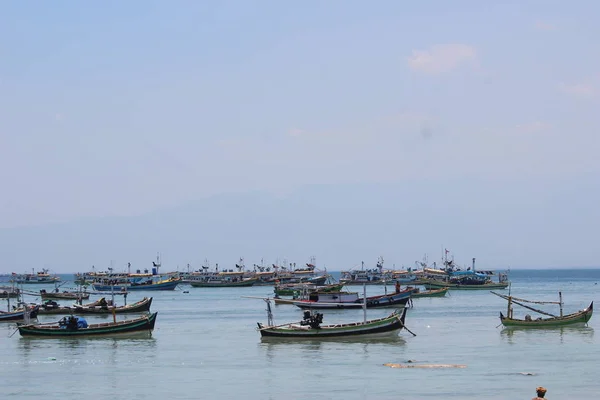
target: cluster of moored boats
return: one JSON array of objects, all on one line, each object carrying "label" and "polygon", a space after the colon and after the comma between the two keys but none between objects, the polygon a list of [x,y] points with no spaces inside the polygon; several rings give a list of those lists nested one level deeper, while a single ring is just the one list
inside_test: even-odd
[{"label": "cluster of moored boats", "polygon": [[[317,270],[313,259],[302,268],[266,268],[255,266],[255,271],[246,271],[241,259],[235,270],[203,269],[196,272],[159,274],[160,261],[153,263],[152,271],[102,272],[91,272],[74,276],[79,289],[74,291],[60,290],[61,284],[54,279],[55,289],[51,291],[42,289],[37,293],[21,289],[13,283],[4,293],[9,305],[7,312],[0,312],[0,321],[16,322],[21,336],[58,337],[151,334],[158,314],[150,312],[153,297],[145,297],[139,301],[127,305],[127,294],[132,291],[175,290],[180,284],[195,287],[248,287],[256,284],[273,286],[274,297],[261,298],[267,302],[267,324],[258,323],[258,330],[262,337],[320,338],[346,336],[371,336],[394,335],[403,328],[412,333],[405,325],[408,308],[414,305],[413,299],[428,297],[445,297],[449,290],[496,290],[509,288],[508,274],[475,270],[475,258],[468,269],[456,268],[451,259],[443,261],[444,268],[433,268],[423,265],[421,270],[394,271],[383,269],[383,259],[379,260],[375,269],[362,268],[342,272],[340,282],[335,282],[327,272]],[[500,313],[501,324],[507,327],[552,327],[587,323],[593,314],[593,302],[585,310],[563,316],[562,294],[558,302],[531,301],[491,291],[496,295],[508,301],[507,314]],[[364,309],[363,321],[344,324],[323,325],[323,315],[320,310]],[[271,303],[278,305],[292,305],[304,310],[302,320],[274,326]],[[544,316],[535,319],[528,315],[521,319],[513,317],[513,308],[516,304]],[[394,311],[386,317],[372,320],[367,320],[367,309],[388,308]],[[113,315],[113,321],[96,324],[87,324],[87,315]],[[556,304],[561,307],[558,315],[534,308],[531,304]],[[65,317],[53,323],[36,323],[37,315],[61,315]],[[381,285],[384,293],[373,296],[366,296],[366,285]],[[26,294],[41,297],[42,303],[27,303],[22,300]],[[117,321],[116,314],[142,314],[137,318]],[[344,290],[344,286],[363,285],[362,295],[355,291]],[[124,306],[115,305],[115,296],[123,296]],[[92,295],[102,296],[99,300],[83,303]],[[15,297],[20,300],[11,309],[10,300]],[[75,301],[69,305],[60,305],[58,301]],[[87,290],[90,285],[94,291]]]}]

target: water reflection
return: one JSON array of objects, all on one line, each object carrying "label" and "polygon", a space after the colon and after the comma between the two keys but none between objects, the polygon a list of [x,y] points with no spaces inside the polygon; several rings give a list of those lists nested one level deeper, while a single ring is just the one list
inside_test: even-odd
[{"label": "water reflection", "polygon": [[538,340],[542,338],[550,339],[554,338],[558,338],[561,344],[564,343],[565,338],[576,336],[584,341],[591,343],[593,342],[594,331],[593,327],[566,327],[544,328],[531,329],[515,327],[505,327],[501,332],[501,337],[506,340],[508,344],[517,344],[519,339],[528,340],[531,338]]},{"label": "water reflection", "polygon": [[350,348],[353,354],[368,357],[369,350],[371,347],[396,349],[406,344],[406,340],[400,336],[395,337],[381,338],[354,338],[350,337],[346,338],[312,338],[308,339],[294,338],[262,338],[258,346],[265,350],[266,359],[270,363],[274,362],[277,356],[280,355],[285,359],[289,358],[290,352],[299,353],[300,357],[308,356],[310,359],[314,359],[329,351],[336,351],[340,349],[348,350]]}]

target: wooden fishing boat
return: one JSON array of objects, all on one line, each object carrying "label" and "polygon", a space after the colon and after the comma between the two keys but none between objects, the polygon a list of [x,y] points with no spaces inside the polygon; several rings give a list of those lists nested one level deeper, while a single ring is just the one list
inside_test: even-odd
[{"label": "wooden fishing boat", "polygon": [[225,277],[215,275],[213,276],[196,276],[189,278],[188,283],[193,287],[246,287],[253,286],[258,280],[258,278],[251,278],[229,279]]},{"label": "wooden fishing boat", "polygon": [[87,325],[87,321],[80,317],[69,316],[56,323],[48,324],[18,324],[19,333],[24,337],[56,338],[77,337],[103,337],[124,336],[145,335],[149,336],[153,330],[156,322],[157,312],[134,319]]},{"label": "wooden fishing boat", "polygon": [[149,298],[145,297],[142,300],[128,305],[120,306],[114,306],[103,298],[90,304],[82,305],[75,304],[71,306],[62,307],[55,304],[44,303],[40,308],[39,313],[42,315],[53,314],[57,315],[62,314],[71,314],[84,315],[95,314],[106,315],[114,313],[118,314],[133,313],[140,313],[149,312],[152,302],[152,297]]},{"label": "wooden fishing boat", "polygon": [[[563,313],[562,293],[559,292],[559,302],[541,301],[534,301],[522,299],[511,296],[507,296],[492,292],[494,294],[508,301],[507,312],[506,316],[500,311],[501,324],[507,327],[532,328],[546,328],[570,326],[585,325],[591,319],[593,312],[593,302],[586,308],[577,312],[565,315]],[[550,317],[546,318],[539,317],[534,319],[530,315],[526,315],[523,319],[518,319],[513,317],[513,303],[540,314]],[[560,313],[558,316],[535,308],[522,303],[543,304],[557,304],[560,308]]]},{"label": "wooden fishing boat", "polygon": [[14,287],[10,287],[4,286],[5,287],[0,287],[0,299],[4,299],[15,298],[19,297],[20,293],[20,289]]},{"label": "wooden fishing boat", "polygon": [[[358,293],[354,292],[348,293],[341,292],[339,293],[314,293],[309,296],[309,300],[302,300],[292,303],[301,309],[354,309],[363,308],[364,298],[359,298]],[[394,307],[403,308],[408,302],[412,294],[412,290],[404,290],[396,293],[366,297],[366,307],[369,308]]]},{"label": "wooden fishing boat", "polygon": [[107,292],[114,291],[139,291],[162,290],[174,290],[181,282],[181,278],[177,277],[172,277],[158,281],[153,281],[152,278],[141,282],[119,281],[113,282],[105,279],[92,283],[92,287],[97,291]]},{"label": "wooden fishing boat", "polygon": [[296,323],[290,323],[279,325],[273,325],[270,301],[267,300],[268,324],[257,323],[260,334],[262,338],[287,338],[318,339],[348,337],[384,337],[397,335],[401,329],[406,328],[404,324],[406,315],[406,307],[400,311],[396,310],[388,316],[382,318],[371,320],[366,320],[359,322],[328,325],[322,325],[323,314],[305,311],[303,320]]},{"label": "wooden fishing boat", "polygon": [[475,284],[455,283],[437,280],[428,280],[422,284],[428,290],[447,288],[457,290],[478,290],[501,289],[505,289],[509,286],[510,282],[490,282],[479,284]]},{"label": "wooden fishing boat", "polygon": [[448,287],[438,289],[434,289],[422,291],[417,288],[412,288],[413,291],[411,295],[411,298],[435,297],[445,297],[449,289]]},{"label": "wooden fishing boat", "polygon": [[70,292],[66,291],[60,292],[56,291],[50,292],[45,291],[43,288],[40,292],[41,298],[44,300],[48,299],[63,300],[76,300],[81,299],[86,300],[90,298],[90,294],[86,292]]},{"label": "wooden fishing boat", "polygon": [[59,282],[61,277],[54,275],[50,275],[48,269],[41,269],[43,270],[38,272],[32,271],[34,273],[28,274],[15,274],[10,280],[18,284],[42,284]]},{"label": "wooden fishing boat", "polygon": [[21,321],[26,318],[25,314],[29,312],[29,318],[33,319],[37,318],[39,310],[39,306],[35,306],[26,310],[25,308],[21,308],[8,312],[4,312],[0,311],[0,322],[10,322]]},{"label": "wooden fishing boat", "polygon": [[338,292],[342,290],[344,284],[334,284],[319,286],[313,284],[303,283],[298,284],[291,284],[275,285],[274,291],[276,296],[292,296],[301,294],[305,292],[319,292],[323,293],[332,292]]}]

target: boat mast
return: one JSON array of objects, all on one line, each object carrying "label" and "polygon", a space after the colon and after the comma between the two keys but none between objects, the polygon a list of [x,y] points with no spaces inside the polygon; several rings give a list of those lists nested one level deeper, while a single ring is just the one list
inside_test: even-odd
[{"label": "boat mast", "polygon": [[367,300],[366,293],[366,283],[363,282],[363,308],[364,320],[365,324],[367,321],[367,309],[366,304]]},{"label": "boat mast", "polygon": [[562,294],[559,290],[559,303],[560,313],[560,317],[563,317],[563,305],[562,298]]}]

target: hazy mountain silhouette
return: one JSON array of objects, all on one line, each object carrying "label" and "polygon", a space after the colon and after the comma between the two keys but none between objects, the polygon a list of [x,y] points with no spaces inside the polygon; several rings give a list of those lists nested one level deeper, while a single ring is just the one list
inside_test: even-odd
[{"label": "hazy mountain silhouette", "polygon": [[594,198],[577,195],[586,192],[586,184],[555,185],[549,183],[477,182],[467,189],[455,190],[455,182],[436,182],[420,181],[397,184],[316,185],[304,187],[284,197],[259,192],[222,194],[170,209],[159,210],[141,216],[93,218],[58,224],[0,230],[3,272],[18,272],[46,267],[58,272],[85,271],[95,266],[104,270],[113,259],[119,271],[130,261],[134,269],[149,267],[157,252],[162,254],[164,270],[183,269],[188,262],[197,269],[205,258],[229,268],[243,255],[247,266],[260,262],[261,256],[269,265],[277,259],[302,264],[312,255],[317,256],[317,263],[336,271],[359,265],[362,259],[372,267],[380,254],[386,259],[386,266],[411,266],[427,252],[431,261],[439,259],[442,244],[455,253],[459,264],[469,264],[471,257],[477,257],[479,266],[493,268],[519,267],[590,266],[595,262],[592,228],[600,222]]}]

